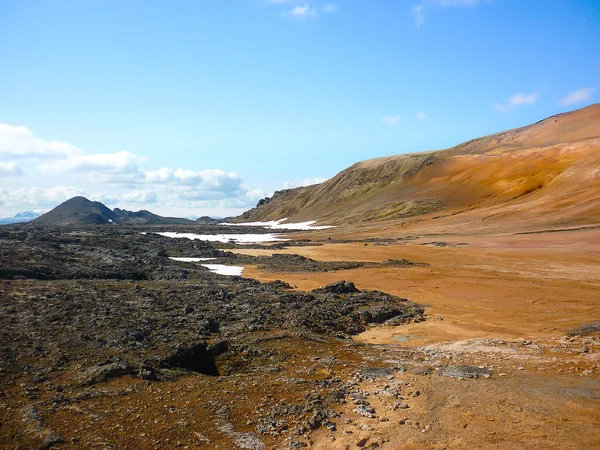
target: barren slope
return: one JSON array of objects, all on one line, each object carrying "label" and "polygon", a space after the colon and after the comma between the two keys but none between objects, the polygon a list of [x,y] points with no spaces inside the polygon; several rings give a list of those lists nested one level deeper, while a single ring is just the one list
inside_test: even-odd
[{"label": "barren slope", "polygon": [[466,142],[448,150],[378,158],[357,163],[322,184],[277,192],[269,202],[242,214],[237,221],[275,220],[287,217],[293,221],[317,219],[324,223],[338,225],[380,226],[383,220],[388,225],[406,228],[435,227],[441,229],[461,227],[471,230],[485,226],[488,231],[527,230],[593,225],[600,223],[600,103],[579,110],[551,117],[529,126],[496,134]]}]

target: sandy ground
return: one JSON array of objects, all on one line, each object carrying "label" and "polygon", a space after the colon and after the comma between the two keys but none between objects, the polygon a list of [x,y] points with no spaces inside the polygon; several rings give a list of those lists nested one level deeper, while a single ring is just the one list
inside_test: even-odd
[{"label": "sandy ground", "polygon": [[[361,289],[379,289],[426,305],[427,321],[398,327],[374,326],[355,338],[359,343],[337,340],[323,342],[285,331],[265,330],[258,337],[273,354],[272,370],[217,377],[196,374],[158,382],[122,376],[85,388],[81,397],[70,390],[76,368],[43,385],[15,382],[0,395],[0,428],[6,437],[23,432],[23,406],[51,402],[59,394],[73,398],[36,425],[64,436],[65,442],[51,448],[119,448],[294,449],[504,449],[600,449],[600,336],[568,337],[566,331],[582,323],[600,320],[600,230],[511,235],[429,235],[409,240],[397,233],[392,243],[356,242],[292,248],[276,252],[297,253],[316,259],[378,261],[403,258],[429,264],[423,267],[361,269],[324,273],[267,273],[255,267],[246,267],[242,275],[265,281],[281,279],[306,291],[341,279],[351,280]],[[300,421],[276,432],[258,433],[259,417],[289,418],[274,413],[281,405],[304,405],[316,394],[328,394],[339,382],[344,384],[343,396],[331,405],[333,427],[317,426],[301,431],[297,425],[310,419],[314,410],[302,410]],[[0,449],[32,448],[3,440],[0,432]],[[245,249],[238,252],[261,255],[270,251]],[[372,408],[373,413],[361,414],[360,405]],[[463,374],[482,370],[476,379]],[[372,377],[368,373],[378,369],[386,372]],[[239,439],[255,436],[251,443]],[[378,237],[375,231],[366,237]]]},{"label": "sandy ground", "polygon": [[[476,236],[431,236],[386,245],[357,243],[327,244],[317,247],[294,247],[277,253],[296,253],[319,260],[381,261],[393,258],[429,263],[428,267],[353,270],[325,273],[271,274],[249,266],[243,275],[265,281],[281,279],[306,291],[342,279],[351,280],[361,289],[378,289],[427,305],[428,321],[397,327],[374,326],[356,339],[382,349],[381,358],[387,358],[397,349],[413,349],[431,356],[432,368],[449,362],[494,368],[494,375],[488,379],[464,380],[408,373],[389,379],[387,383],[409,383],[405,390],[411,409],[386,411],[378,395],[370,395],[370,402],[379,413],[372,419],[346,420],[337,434],[321,430],[308,441],[309,447],[329,449],[372,448],[432,449],[453,448],[600,448],[600,356],[597,338],[565,338],[566,331],[580,324],[600,319],[600,229],[578,231],[516,235]],[[385,387],[386,381],[362,381],[361,389],[375,394]],[[347,404],[342,417],[355,417],[353,404]],[[253,255],[272,253],[266,250],[238,250]],[[414,398],[409,394],[416,390],[424,394]],[[446,246],[435,246],[431,242],[445,242]]]},{"label": "sandy ground", "polygon": [[[393,258],[429,263],[429,267],[377,269],[359,269],[324,273],[270,274],[253,267],[245,268],[244,276],[265,280],[281,279],[302,289],[312,289],[342,279],[351,280],[361,289],[382,290],[426,305],[430,320],[423,323],[394,328],[375,328],[359,337],[367,342],[420,345],[452,340],[497,337],[519,338],[554,337],[563,335],[564,331],[583,323],[598,319],[598,307],[600,303],[600,230],[557,233],[476,237],[430,237],[385,246],[359,243],[325,245],[317,247],[294,247],[277,253],[296,253],[318,260],[340,260],[381,261]],[[264,250],[242,250],[249,254],[271,254]],[[430,246],[429,242],[447,242],[447,247]]]}]

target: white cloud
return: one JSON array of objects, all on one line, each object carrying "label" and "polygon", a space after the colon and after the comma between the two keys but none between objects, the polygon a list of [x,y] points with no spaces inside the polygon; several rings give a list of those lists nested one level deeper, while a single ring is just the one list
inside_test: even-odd
[{"label": "white cloud", "polygon": [[416,115],[417,119],[423,120],[426,119],[427,116],[426,115],[424,112],[418,112]]},{"label": "white cloud", "polygon": [[323,6],[323,11],[326,13],[333,13],[338,11],[339,9],[339,7],[335,4],[329,3],[325,3]]},{"label": "white cloud", "polygon": [[266,196],[266,192],[262,189],[253,189],[251,190],[247,190],[246,195],[246,197],[250,199],[251,200],[255,201],[265,197]]},{"label": "white cloud", "polygon": [[389,126],[395,126],[400,122],[401,118],[401,116],[397,116],[387,115],[381,118],[381,122],[386,125]]},{"label": "white cloud", "polygon": [[233,172],[228,173],[222,170],[216,169],[211,169],[198,172],[181,168],[174,170],[165,167],[155,171],[148,171],[144,172],[145,181],[161,185],[172,185],[193,186],[204,190],[217,191],[235,191],[239,190],[243,179]]},{"label": "white cloud", "polygon": [[165,167],[155,171],[145,171],[145,177],[147,181],[161,183],[168,183],[173,181],[175,177],[174,176],[175,172],[171,169]]},{"label": "white cloud", "polygon": [[83,154],[83,150],[63,142],[42,140],[33,136],[32,132],[27,128],[23,126],[13,126],[5,124],[0,124],[0,157],[8,158],[31,159],[48,159],[63,158],[75,155]]},{"label": "white cloud", "polygon": [[321,183],[328,180],[327,178],[319,177],[312,178],[308,178],[297,180],[290,181],[286,181],[282,184],[284,189],[289,189],[299,187],[312,185]]},{"label": "white cloud", "polygon": [[539,95],[535,93],[527,94],[523,93],[519,93],[512,96],[504,103],[498,103],[494,105],[494,109],[500,111],[504,112],[518,106],[527,105],[535,103]]},{"label": "white cloud", "polygon": [[91,194],[88,198],[88,199],[101,202],[106,205],[117,205],[120,199],[113,195],[106,194],[101,192],[96,192],[98,193]]},{"label": "white cloud", "polygon": [[208,209],[219,210],[228,210],[227,215],[231,215],[233,210],[235,215],[239,215],[246,210],[255,206],[256,201],[249,202],[244,199],[232,198],[234,199],[212,200],[190,200],[185,203],[187,208],[186,212],[188,213],[192,210],[200,211]]},{"label": "white cloud", "polygon": [[49,188],[42,188],[36,187],[12,189],[0,189],[0,197],[3,201],[5,206],[10,207],[18,207],[22,209],[26,207],[37,207],[39,208],[49,206],[53,207],[75,196],[88,196],[87,192],[72,186],[57,186]]},{"label": "white cloud", "polygon": [[80,172],[94,172],[114,174],[127,174],[138,173],[137,163],[147,161],[147,159],[126,151],[114,153],[108,153],[84,155],[74,155],[65,159],[44,163],[39,167],[41,171],[49,173]]},{"label": "white cloud", "polygon": [[302,5],[298,5],[294,7],[290,10],[282,14],[286,16],[303,19],[304,18],[315,17],[317,12],[316,13],[316,9],[312,8],[309,3]]},{"label": "white cloud", "polygon": [[415,19],[417,27],[420,27],[425,21],[427,11],[432,8],[449,7],[473,7],[480,3],[480,0],[425,0],[413,6],[411,10]]},{"label": "white cloud", "polygon": [[129,203],[144,204],[157,203],[158,199],[156,192],[147,190],[141,191],[128,192],[122,195],[122,200]]},{"label": "white cloud", "polygon": [[20,169],[14,161],[2,162],[0,160],[0,175],[5,177],[22,176],[23,174],[22,170]]},{"label": "white cloud", "polygon": [[[147,162],[147,158],[125,151],[87,154],[81,149],[62,142],[45,141],[37,138],[27,128],[0,124],[0,205],[2,214],[9,215],[27,209],[49,209],[75,196],[82,196],[110,205],[120,206],[133,205],[164,215],[182,214],[189,215],[190,208],[202,216],[207,209],[212,211],[221,210],[229,214],[236,209],[238,213],[255,205],[257,199],[265,196],[265,192],[259,189],[249,189],[244,186],[242,178],[235,173],[217,169],[197,171],[184,168],[173,169],[166,167],[156,170],[143,169],[142,163]],[[35,174],[23,174],[19,160],[35,162],[39,172]],[[33,187],[40,180],[44,186],[52,186],[53,181],[58,182],[52,187]],[[65,183],[66,178],[75,185],[55,185]],[[23,175],[18,181],[8,178]],[[97,192],[107,188],[109,193]],[[89,190],[79,189],[77,185]]]},{"label": "white cloud", "polygon": [[186,188],[180,188],[178,193],[176,197],[178,200],[195,201],[213,201],[229,199],[232,200],[237,199],[243,195],[243,193],[239,191],[228,192],[224,191],[216,191]]},{"label": "white cloud", "polygon": [[111,207],[128,207],[132,209],[147,209],[159,215],[180,217],[194,215],[205,215],[209,209],[213,214],[222,215],[240,214],[245,210],[255,206],[257,200],[265,196],[264,192],[256,190],[249,191],[243,188],[235,192],[226,192],[201,190],[188,186],[164,186],[153,189],[128,191],[112,194],[98,192],[91,194],[87,191],[73,186],[55,186],[49,188],[33,187],[12,189],[8,188],[0,188],[0,205],[2,209],[2,215],[9,216],[15,213],[29,209],[48,210],[69,199],[76,196],[83,196],[93,201],[99,201]]},{"label": "white cloud", "polygon": [[201,189],[191,186],[164,186],[155,188],[159,191],[160,201],[160,205],[178,206],[185,205],[210,205],[211,208],[227,204],[227,207],[245,207],[250,208],[256,204],[256,191],[250,191],[243,187],[234,191],[220,191]]},{"label": "white cloud", "polygon": [[595,87],[588,87],[590,88],[585,88],[574,91],[569,94],[565,97],[560,100],[559,104],[563,106],[571,105],[573,104],[591,101],[593,92],[595,91]]}]

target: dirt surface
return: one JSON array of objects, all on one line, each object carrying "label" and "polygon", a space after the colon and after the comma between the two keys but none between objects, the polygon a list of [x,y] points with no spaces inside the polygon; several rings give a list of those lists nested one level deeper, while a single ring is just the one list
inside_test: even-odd
[{"label": "dirt surface", "polygon": [[[357,286],[404,295],[425,306],[433,320],[404,327],[402,333],[414,336],[414,345],[456,339],[495,336],[521,338],[559,336],[569,329],[596,318],[600,288],[600,230],[526,235],[505,235],[480,237],[432,236],[385,245],[358,243],[339,244],[278,250],[277,253],[292,252],[318,260],[348,260],[377,262],[389,259],[405,259],[428,262],[429,266],[406,269],[357,269],[332,273],[270,274],[251,267],[245,269],[245,275],[262,280],[282,279],[303,289],[312,289],[340,278],[352,279]],[[387,329],[369,331],[363,338],[383,339],[386,334],[390,343],[393,338]],[[255,255],[271,253],[265,250],[233,250]]]},{"label": "dirt surface", "polygon": [[[422,392],[407,409],[387,411],[377,418],[346,423],[341,436],[321,432],[312,438],[316,448],[357,448],[372,445],[384,448],[597,448],[600,444],[600,393],[598,339],[591,337],[565,338],[569,329],[597,320],[600,297],[600,230],[593,229],[550,233],[491,235],[487,236],[445,235],[393,240],[388,243],[344,243],[284,250],[319,260],[378,261],[403,258],[427,262],[430,266],[405,269],[356,269],[331,273],[291,274],[271,274],[252,267],[246,268],[245,275],[265,281],[277,277],[302,289],[311,289],[339,278],[352,279],[359,288],[377,289],[404,295],[425,306],[428,320],[399,327],[376,326],[354,338],[358,341],[370,344],[388,357],[403,348],[425,355],[423,362],[433,367],[450,362],[494,369],[490,378],[458,380],[454,378],[425,375],[417,370],[401,379]],[[380,390],[386,382],[365,384],[364,390]],[[234,250],[255,255],[269,254],[268,250]]]},{"label": "dirt surface", "polygon": [[[405,235],[392,229],[384,240],[378,230],[366,233],[358,243],[356,235],[336,236],[337,241],[272,249],[230,249],[236,253],[262,257],[238,257],[203,242],[165,238],[136,228],[53,229],[19,226],[1,229],[0,336],[0,449],[54,448],[103,449],[113,448],[328,449],[380,448],[399,449],[483,448],[488,449],[592,449],[600,447],[600,336],[598,323],[577,327],[598,320],[600,249],[599,230],[509,235]],[[223,264],[247,263],[243,278],[214,275],[197,264],[173,261],[170,256],[213,257]],[[268,258],[271,253],[300,256]]]}]

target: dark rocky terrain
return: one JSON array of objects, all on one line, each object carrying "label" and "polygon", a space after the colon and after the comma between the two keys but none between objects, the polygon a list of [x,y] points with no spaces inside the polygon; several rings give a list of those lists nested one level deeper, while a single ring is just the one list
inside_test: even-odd
[{"label": "dark rocky terrain", "polygon": [[[216,420],[227,439],[233,439],[242,448],[264,448],[258,435],[277,436],[285,429],[296,427],[291,434],[300,435],[323,426],[335,429],[335,405],[344,399],[350,388],[337,376],[317,376],[316,368],[340,364],[337,358],[346,358],[345,371],[357,370],[355,344],[349,337],[365,330],[370,324],[395,324],[423,320],[423,309],[410,301],[377,291],[360,291],[350,282],[342,281],[308,292],[293,290],[284,282],[261,283],[254,280],[213,274],[200,265],[173,261],[168,256],[216,257],[220,263],[258,263],[277,270],[333,270],[346,267],[343,263],[320,263],[295,255],[253,258],[237,256],[212,247],[207,242],[168,238],[152,233],[162,228],[107,226],[96,227],[15,225],[0,228],[0,407],[0,443],[7,448],[47,448],[67,443],[83,448],[103,447],[93,440],[102,434],[113,449],[131,446],[129,430],[117,434],[108,432],[108,418],[90,428],[84,425],[91,420],[86,412],[102,404],[120,420],[137,422],[121,410],[140,389],[146,392],[140,402],[152,402],[147,390],[164,389],[191,378],[212,418],[197,426],[197,434],[212,442],[219,437],[209,436]],[[190,437],[186,427],[172,421],[163,435],[175,441]],[[244,387],[247,401],[232,410],[234,388]],[[187,396],[172,397],[172,404],[190,403]],[[289,377],[291,372],[306,371],[306,378]],[[135,447],[162,447],[142,440]],[[275,392],[286,399],[284,403],[271,401]],[[238,423],[240,417],[249,415],[251,425]],[[202,233],[223,231],[207,225]],[[305,358],[314,363],[298,366],[298,361]],[[215,380],[229,389],[212,388]],[[401,266],[410,262],[392,262]]]}]

